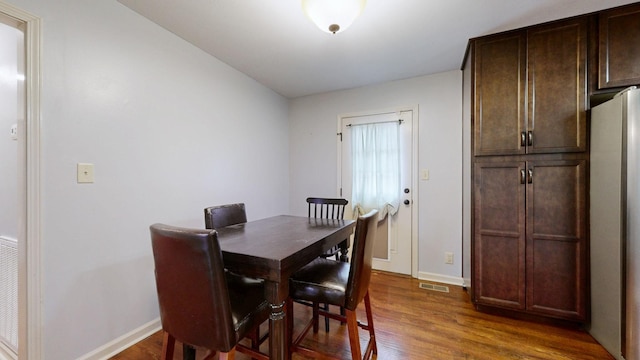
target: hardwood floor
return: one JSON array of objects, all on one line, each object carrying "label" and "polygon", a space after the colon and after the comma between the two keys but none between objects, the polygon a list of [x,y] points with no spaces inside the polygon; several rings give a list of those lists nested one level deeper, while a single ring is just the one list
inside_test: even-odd
[{"label": "hardwood floor", "polygon": [[[386,273],[374,272],[370,288],[378,350],[378,360],[435,359],[439,360],[452,359],[546,359],[561,360],[615,359],[584,330],[561,327],[492,315],[476,311],[470,302],[468,294],[461,287],[449,286],[450,293],[439,292],[418,288],[421,281]],[[305,346],[319,347],[342,359],[350,359],[347,328],[332,320],[330,333],[325,333],[322,327],[318,334],[309,334],[305,340]],[[162,347],[162,336],[160,331],[112,358],[114,360],[138,360],[159,359]],[[294,307],[296,334],[310,315],[310,310],[297,303]],[[250,358],[242,354],[237,354],[236,359],[245,360]],[[181,349],[177,349],[175,359],[182,359]],[[362,345],[368,336],[361,330]],[[307,359],[294,353],[293,360]],[[363,311],[358,318],[366,320]],[[202,354],[198,351],[198,360]]]}]

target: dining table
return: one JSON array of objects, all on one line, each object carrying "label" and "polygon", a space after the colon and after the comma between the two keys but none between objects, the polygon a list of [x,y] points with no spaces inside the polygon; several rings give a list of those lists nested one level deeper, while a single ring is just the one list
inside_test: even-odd
[{"label": "dining table", "polygon": [[289,294],[289,276],[334,246],[339,245],[346,255],[350,237],[354,230],[356,224],[354,220],[324,219],[285,215],[280,215],[217,229],[219,241],[225,266],[229,271],[249,277],[263,279],[265,283],[265,298],[269,302],[271,311],[269,319],[269,359],[290,359],[287,336],[285,302]]}]

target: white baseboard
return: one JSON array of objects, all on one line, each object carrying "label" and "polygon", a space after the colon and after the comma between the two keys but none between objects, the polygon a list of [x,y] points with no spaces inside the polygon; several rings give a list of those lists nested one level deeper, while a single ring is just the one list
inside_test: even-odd
[{"label": "white baseboard", "polygon": [[459,286],[465,286],[464,281],[462,277],[457,277],[449,276],[438,274],[423,272],[418,272],[418,279],[442,283]]},{"label": "white baseboard", "polygon": [[158,318],[126,334],[121,336],[93,351],[78,358],[77,360],[106,360],[128,348],[158,331],[162,328],[161,326],[160,319]]}]

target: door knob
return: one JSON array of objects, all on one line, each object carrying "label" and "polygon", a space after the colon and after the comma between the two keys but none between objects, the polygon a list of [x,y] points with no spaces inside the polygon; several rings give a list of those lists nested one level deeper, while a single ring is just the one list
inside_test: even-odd
[{"label": "door knob", "polygon": [[405,188],[404,191],[404,193],[409,193],[410,192],[409,188]]},{"label": "door knob", "polygon": [[405,198],[404,203],[405,205],[409,205],[410,204],[410,200],[406,199]]}]

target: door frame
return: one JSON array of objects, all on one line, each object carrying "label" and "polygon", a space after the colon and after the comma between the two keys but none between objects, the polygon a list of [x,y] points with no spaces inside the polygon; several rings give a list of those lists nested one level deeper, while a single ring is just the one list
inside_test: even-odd
[{"label": "door frame", "polygon": [[412,208],[411,217],[411,259],[412,263],[411,268],[411,276],[418,279],[418,256],[419,252],[418,241],[418,211],[419,207],[418,184],[418,143],[419,105],[413,106],[401,106],[376,110],[353,112],[338,114],[337,119],[337,139],[336,143],[337,149],[337,186],[336,193],[341,195],[342,169],[342,147],[341,142],[342,130],[342,119],[346,117],[355,117],[406,111],[412,111],[412,117],[411,139],[412,137],[411,166]]},{"label": "door frame", "polygon": [[40,71],[41,35],[41,19],[27,12],[6,3],[0,0],[0,15],[15,19],[24,33],[25,80],[24,85],[25,96],[24,103],[24,121],[18,122],[18,207],[18,323],[18,358],[23,359],[43,359],[41,331],[42,315],[41,263],[40,244],[40,198],[41,194],[40,177],[40,109],[41,75]]}]

